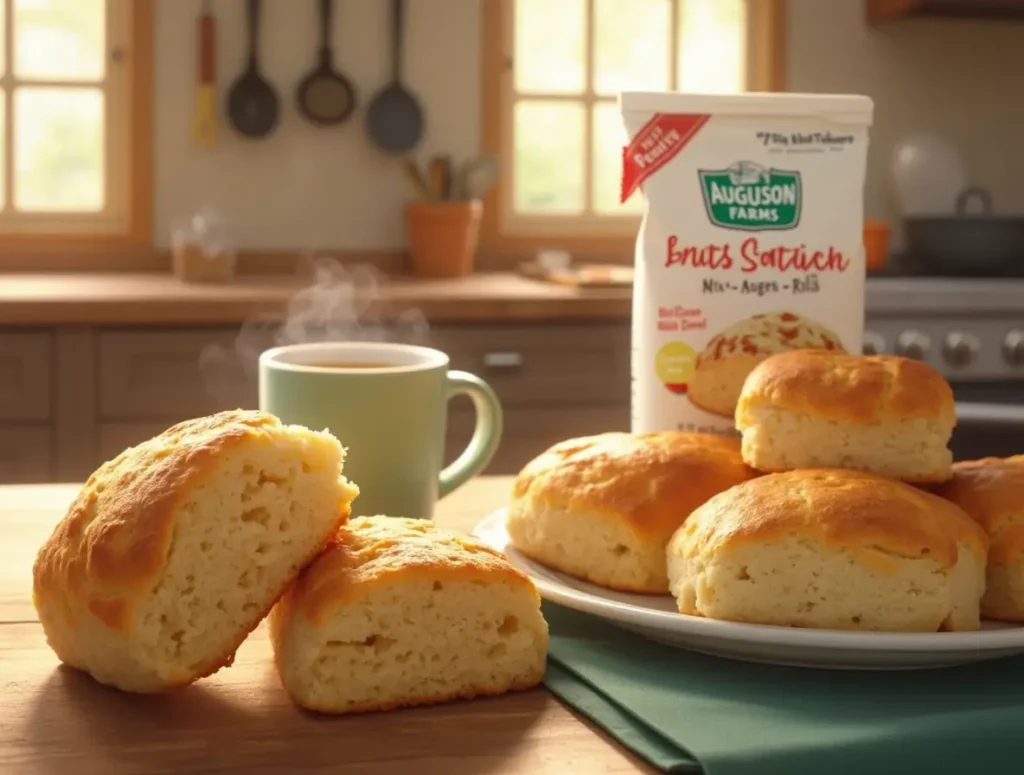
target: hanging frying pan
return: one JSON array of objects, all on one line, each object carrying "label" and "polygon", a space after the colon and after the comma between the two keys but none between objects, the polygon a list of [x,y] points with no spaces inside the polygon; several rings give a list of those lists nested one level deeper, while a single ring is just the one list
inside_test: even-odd
[{"label": "hanging frying pan", "polygon": [[380,149],[390,153],[404,153],[410,151],[419,143],[424,131],[424,118],[422,109],[417,99],[402,83],[402,61],[405,5],[403,0],[392,0],[392,78],[390,83],[378,93],[369,106],[367,116],[367,129],[371,139]]},{"label": "hanging frying pan", "polygon": [[296,94],[298,109],[312,123],[322,126],[341,124],[350,118],[356,106],[356,93],[352,82],[334,68],[332,44],[330,38],[333,16],[334,0],[320,0],[320,36],[319,61],[315,69],[302,80]]},{"label": "hanging frying pan", "polygon": [[261,138],[270,134],[277,125],[279,116],[279,99],[272,85],[262,76],[259,60],[259,36],[261,9],[261,0],[247,0],[247,18],[249,41],[248,66],[233,84],[228,94],[228,114],[232,124],[239,133],[252,138]]}]

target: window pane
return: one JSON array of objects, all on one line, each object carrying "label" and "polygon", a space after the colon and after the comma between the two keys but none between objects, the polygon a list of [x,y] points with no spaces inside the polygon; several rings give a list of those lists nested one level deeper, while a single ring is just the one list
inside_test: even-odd
[{"label": "window pane", "polygon": [[[5,113],[6,103],[4,90],[0,90],[0,149],[4,148],[6,127]],[[5,189],[5,154],[0,151],[0,209],[6,205],[7,197],[7,193]]]},{"label": "window pane", "polygon": [[514,8],[515,22],[514,54],[515,70],[515,87],[517,91],[539,93],[581,93],[585,85],[585,9],[583,0],[516,0]]},{"label": "window pane", "polygon": [[14,204],[19,210],[38,211],[86,212],[102,210],[104,202],[104,137],[103,126],[104,100],[102,90],[87,88],[25,88],[16,89],[14,105]]},{"label": "window pane", "polygon": [[6,35],[5,35],[7,19],[6,20],[7,12],[5,3],[0,3],[0,77],[5,73],[6,63],[6,54],[5,50],[6,44]]},{"label": "window pane", "polygon": [[22,78],[51,78],[65,80],[98,80],[103,78],[105,67],[105,16],[106,0],[14,0],[14,33],[15,73]]},{"label": "window pane", "polygon": [[733,93],[743,91],[745,82],[745,42],[746,38],[744,0],[685,0],[680,7],[679,89],[683,91],[709,93]]},{"label": "window pane", "polygon": [[616,104],[603,102],[595,105],[593,115],[593,206],[595,211],[601,214],[629,214],[643,212],[643,193],[637,192],[624,204],[619,204],[622,161],[622,149],[627,141],[627,135],[622,123],[621,115]]},{"label": "window pane", "polygon": [[665,90],[669,88],[670,0],[594,0],[595,29],[594,50],[594,88],[599,94],[613,95],[620,91],[632,89]]},{"label": "window pane", "polygon": [[516,104],[514,130],[515,146],[514,176],[515,180],[514,207],[519,212],[560,213],[580,213],[584,207],[584,106],[578,102],[522,101]]}]

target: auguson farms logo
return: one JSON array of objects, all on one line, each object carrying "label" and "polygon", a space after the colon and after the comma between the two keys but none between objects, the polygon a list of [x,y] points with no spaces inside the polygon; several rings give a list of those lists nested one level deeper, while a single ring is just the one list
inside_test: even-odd
[{"label": "auguson farms logo", "polygon": [[707,216],[713,224],[728,229],[750,231],[794,229],[799,224],[802,200],[802,185],[800,172],[768,168],[751,161],[740,161],[723,170],[698,170]]}]

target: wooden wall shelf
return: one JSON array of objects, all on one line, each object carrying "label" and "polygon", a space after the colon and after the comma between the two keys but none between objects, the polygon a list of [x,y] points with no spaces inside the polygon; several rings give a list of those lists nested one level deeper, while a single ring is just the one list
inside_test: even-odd
[{"label": "wooden wall shelf", "polygon": [[866,0],[867,16],[870,24],[880,24],[903,19],[918,18],[949,18],[972,19],[1024,20],[1024,0]]}]

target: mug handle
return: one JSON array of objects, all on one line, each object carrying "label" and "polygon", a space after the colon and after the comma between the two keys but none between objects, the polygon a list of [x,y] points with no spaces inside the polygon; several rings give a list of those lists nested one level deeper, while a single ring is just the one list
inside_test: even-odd
[{"label": "mug handle", "polygon": [[503,430],[503,413],[497,396],[489,385],[481,379],[470,373],[456,370],[447,373],[447,396],[449,400],[456,395],[468,395],[473,402],[476,413],[476,423],[473,435],[469,443],[459,456],[439,473],[439,498],[447,495],[484,469],[492,459],[500,443]]}]

